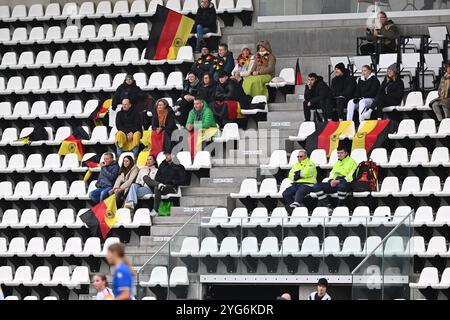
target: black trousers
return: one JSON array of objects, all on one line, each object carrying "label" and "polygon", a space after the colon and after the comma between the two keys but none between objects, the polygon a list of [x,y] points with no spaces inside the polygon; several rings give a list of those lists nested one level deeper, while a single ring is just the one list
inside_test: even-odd
[{"label": "black trousers", "polygon": [[[362,55],[370,55],[376,53],[376,45],[373,43],[369,42],[360,46],[360,51]],[[380,47],[380,52],[381,54],[388,53],[395,53],[396,51],[395,46],[389,46],[385,44],[380,44],[381,48]]]},{"label": "black trousers", "polygon": [[148,176],[144,176],[143,179],[145,183],[154,193],[154,209],[157,213],[161,202],[161,198],[163,194],[164,195],[172,193],[176,193],[178,187],[166,185],[164,189],[162,191],[157,187],[160,183],[152,179]]},{"label": "black trousers", "polygon": [[334,101],[334,106],[336,109],[338,117],[338,119],[343,120],[347,119],[346,118],[346,114],[345,110],[346,110],[349,99],[345,98],[335,98]]},{"label": "black trousers", "polygon": [[193,101],[186,101],[184,98],[177,104],[181,107],[177,110],[181,113],[177,117],[177,119],[180,125],[185,126],[188,118],[189,113],[193,108]]},{"label": "black trousers", "polygon": [[331,99],[327,98],[326,99],[322,99],[319,103],[319,105],[315,105],[313,104],[310,106],[308,106],[308,101],[304,101],[303,104],[304,113],[305,121],[311,121],[311,110],[321,109],[323,113],[325,120],[332,119],[332,106]]}]

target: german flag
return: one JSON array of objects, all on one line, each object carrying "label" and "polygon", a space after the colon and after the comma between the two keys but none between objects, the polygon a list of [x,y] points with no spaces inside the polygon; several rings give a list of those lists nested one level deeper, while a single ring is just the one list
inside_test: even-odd
[{"label": "german flag", "polygon": [[329,157],[333,151],[337,149],[340,140],[340,136],[344,134],[353,134],[352,121],[343,121],[339,122],[333,121],[328,122],[320,124],[314,133],[309,136],[306,141],[306,148],[309,153],[316,149],[322,149],[326,150],[327,156]]},{"label": "german flag", "polygon": [[183,46],[185,46],[195,22],[194,20],[158,4],[155,15],[154,22],[151,29],[148,44],[146,50],[145,58],[149,60],[163,60],[165,59],[172,60],[176,59],[179,49]]},{"label": "german flag", "polygon": [[80,219],[85,223],[91,232],[93,236],[101,235],[105,239],[110,230],[119,222],[116,215],[117,211],[116,199],[116,195],[114,193],[110,196],[81,215],[80,214]]},{"label": "german flag", "polygon": [[73,153],[75,153],[78,155],[78,159],[81,161],[83,157],[84,153],[84,148],[82,144],[81,139],[78,139],[72,134],[62,142],[58,152],[59,155],[65,155]]},{"label": "german flag", "polygon": [[357,149],[365,149],[369,153],[373,149],[381,146],[387,137],[389,133],[393,133],[393,128],[391,120],[369,120],[364,122],[362,126],[355,135],[353,139],[352,146],[352,150]]},{"label": "german flag", "polygon": [[190,132],[189,133],[189,141],[188,139],[189,146],[191,153],[191,159],[193,160],[195,157],[196,153],[202,151],[202,146],[203,142],[207,141],[211,141],[213,137],[217,134],[218,130],[217,128],[207,128],[209,129],[204,129],[194,130]]},{"label": "german flag", "polygon": [[298,58],[296,64],[295,85],[303,85],[302,75],[301,72],[299,63],[299,59]]}]

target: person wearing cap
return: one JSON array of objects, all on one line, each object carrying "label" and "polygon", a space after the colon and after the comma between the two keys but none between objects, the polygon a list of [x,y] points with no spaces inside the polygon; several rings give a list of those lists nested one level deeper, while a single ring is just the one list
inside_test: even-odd
[{"label": "person wearing cap", "polygon": [[133,105],[145,94],[136,83],[132,74],[127,74],[124,81],[116,90],[113,97],[112,102],[111,108],[116,111],[117,106],[122,103],[123,99],[128,98]]},{"label": "person wearing cap", "polygon": [[272,49],[270,44],[268,40],[263,40],[258,43],[257,48],[257,53],[255,57],[255,61],[250,71],[250,75],[245,79],[243,83],[243,87],[245,94],[253,98],[258,95],[264,95],[268,100],[269,96],[268,90],[266,84],[272,80],[275,75],[275,71],[276,59],[272,53]]},{"label": "person wearing cap", "polygon": [[234,59],[233,54],[232,52],[228,50],[228,45],[224,43],[220,43],[218,47],[218,53],[216,57],[214,58],[213,69],[213,77],[217,82],[218,78],[217,73],[222,70],[225,71],[228,76],[231,76],[231,73],[234,67]]},{"label": "person wearing cap", "polygon": [[300,206],[305,196],[312,192],[314,185],[317,181],[317,172],[316,165],[308,157],[307,151],[302,149],[298,151],[297,157],[298,161],[293,166],[288,174],[288,178],[292,181],[292,185],[288,188],[282,193],[283,198],[288,211],[291,211],[296,208]]},{"label": "person wearing cap", "polygon": [[117,148],[117,156],[120,156],[121,153],[125,151],[132,151],[136,159],[138,156],[140,141],[142,134],[142,118],[139,113],[135,111],[131,102],[129,99],[122,99],[122,110],[117,113],[116,120],[116,124],[117,132],[115,138],[115,144]]},{"label": "person wearing cap", "polygon": [[366,28],[366,38],[368,42],[360,47],[361,55],[369,55],[377,52],[377,41],[379,41],[380,48],[379,53],[383,54],[386,53],[397,53],[397,40],[400,36],[400,32],[398,28],[391,19],[389,20],[385,12],[382,11],[378,13],[377,18],[373,27],[371,28]]},{"label": "person wearing cap", "polygon": [[252,55],[251,51],[248,47],[244,47],[241,52],[241,54],[237,57],[235,66],[233,70],[232,71],[232,78],[240,82],[242,80],[249,76],[251,74],[251,70],[255,61],[255,57]]},{"label": "person wearing cap", "polygon": [[335,76],[331,82],[331,89],[333,96],[333,104],[337,111],[339,121],[342,121],[346,118],[345,109],[349,101],[353,96],[355,89],[356,83],[354,77],[350,75],[349,71],[343,63],[338,63],[335,67]]},{"label": "person wearing cap", "polygon": [[383,119],[383,107],[396,106],[400,106],[403,99],[404,93],[404,84],[402,80],[399,76],[397,66],[396,64],[392,64],[392,65],[388,67],[385,78],[380,87],[373,103],[370,107],[372,110],[376,110],[377,115],[377,119]]},{"label": "person wearing cap", "polygon": [[200,5],[196,13],[195,25],[196,31],[196,51],[198,52],[201,46],[201,42],[204,34],[209,33],[217,33],[217,16],[215,7],[213,3],[209,0],[201,0]]},{"label": "person wearing cap", "polygon": [[317,291],[313,292],[309,295],[309,300],[332,300],[330,295],[327,292],[328,282],[325,278],[321,278],[318,280],[317,287]]},{"label": "person wearing cap", "polygon": [[197,74],[199,78],[203,78],[204,74],[207,73],[213,74],[214,70],[214,63],[215,57],[211,54],[209,49],[205,46],[203,46],[201,50],[201,56],[196,60],[191,69],[191,71]]},{"label": "person wearing cap", "polygon": [[183,84],[183,89],[181,95],[181,99],[175,104],[175,108],[177,116],[177,119],[180,124],[184,124],[186,121],[189,113],[193,107],[194,97],[198,95],[198,91],[200,87],[200,81],[197,76],[196,73],[191,71],[188,74],[186,79]]},{"label": "person wearing cap", "polygon": [[446,73],[442,77],[438,89],[438,98],[432,101],[430,105],[434,112],[436,116],[438,121],[442,121],[445,118],[450,118],[450,62],[447,62],[446,67]]}]

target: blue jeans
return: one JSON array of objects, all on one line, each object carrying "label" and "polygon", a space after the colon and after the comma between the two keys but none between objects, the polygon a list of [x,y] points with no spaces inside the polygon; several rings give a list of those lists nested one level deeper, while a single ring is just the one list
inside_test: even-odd
[{"label": "blue jeans", "polygon": [[145,186],[144,187],[136,183],[133,183],[130,188],[126,199],[125,203],[132,203],[135,205],[137,204],[138,200],[146,195],[151,194],[153,193],[151,189]]},{"label": "blue jeans", "polygon": [[197,25],[197,33],[196,48],[199,52],[201,49],[201,41],[204,35],[205,34],[210,32],[209,28],[206,28],[201,25]]},{"label": "blue jeans", "polygon": [[337,191],[339,201],[338,202],[338,206],[344,205],[343,203],[348,194],[351,190],[351,184],[344,179],[340,179],[340,184],[336,187],[331,187],[330,182],[321,183],[317,183],[314,187],[314,191],[319,199],[318,206],[323,207],[328,207],[329,203],[327,196],[327,194],[336,193]]},{"label": "blue jeans", "polygon": [[291,205],[294,201],[300,204],[301,204],[305,196],[309,194],[309,193],[313,191],[313,187],[302,183],[294,183],[294,184],[285,190],[282,195],[286,205]]},{"label": "blue jeans", "polygon": [[109,193],[112,189],[112,187],[106,187],[104,188],[98,188],[94,190],[89,193],[89,196],[92,202],[96,204],[102,201],[108,197],[109,195]]},{"label": "blue jeans", "polygon": [[[139,147],[136,147],[131,150],[133,153],[135,159],[137,159],[139,154]],[[124,152],[122,148],[116,146],[117,150],[117,157],[121,157],[119,156]]]}]

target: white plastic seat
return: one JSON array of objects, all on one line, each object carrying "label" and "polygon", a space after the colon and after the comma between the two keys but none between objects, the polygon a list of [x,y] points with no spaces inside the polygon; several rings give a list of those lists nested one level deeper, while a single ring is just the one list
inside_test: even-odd
[{"label": "white plastic seat", "polygon": [[301,244],[301,248],[299,252],[297,253],[296,253],[291,254],[295,257],[306,257],[314,255],[320,252],[320,247],[319,238],[314,236],[309,236],[304,238]]},{"label": "white plastic seat", "polygon": [[79,37],[79,27],[75,25],[69,25],[64,29],[63,36],[62,35],[61,39],[54,39],[54,42],[57,43],[65,43],[70,42],[73,40],[77,40]]},{"label": "white plastic seat", "polygon": [[238,141],[240,138],[238,125],[235,123],[226,123],[222,130],[220,137],[214,139],[215,142],[223,142],[232,141],[230,140]]},{"label": "white plastic seat", "polygon": [[372,150],[370,157],[377,165],[381,167],[385,167],[388,163],[388,159],[387,150],[384,148],[376,148]]},{"label": "white plastic seat", "polygon": [[85,25],[81,30],[80,35],[78,39],[73,39],[72,42],[76,43],[80,43],[88,41],[93,41],[97,36],[95,25]]},{"label": "white plastic seat", "polygon": [[248,221],[248,213],[246,208],[235,208],[232,213],[228,221],[221,222],[220,225],[223,228],[235,228],[239,226],[241,226]]},{"label": "white plastic seat", "polygon": [[72,237],[66,240],[64,251],[59,253],[58,254],[57,256],[63,257],[67,257],[77,255],[81,253],[82,251],[82,242],[81,238],[77,237]]},{"label": "white plastic seat", "polygon": [[285,208],[283,208],[277,207],[279,208],[275,208],[269,218],[269,220],[267,223],[263,222],[260,223],[261,226],[265,228],[273,228],[279,226],[284,226],[285,223],[289,220],[287,212]]},{"label": "white plastic seat", "polygon": [[350,236],[346,238],[345,239],[342,246],[342,250],[339,252],[335,252],[333,255],[337,257],[346,257],[360,255],[362,250],[361,249],[361,240],[359,236]]},{"label": "white plastic seat", "polygon": [[441,289],[441,290],[450,288],[450,268],[447,267],[443,272],[441,278],[440,283],[438,284],[433,284],[430,286],[434,289]]},{"label": "white plastic seat", "polygon": [[167,270],[167,268],[162,266],[157,266],[152,269],[152,270],[149,281],[145,282],[146,281],[140,281],[140,285],[144,287],[156,287],[158,286],[163,287],[167,287],[168,285],[169,278]]},{"label": "white plastic seat", "polygon": [[430,221],[425,224],[430,227],[441,227],[445,225],[450,225],[450,206],[440,206],[438,210],[435,217],[434,221]]},{"label": "white plastic seat", "polygon": [[185,238],[184,238],[181,246],[180,251],[175,251],[171,252],[171,255],[175,257],[187,257],[198,252],[199,250],[199,241],[197,237],[187,237]]},{"label": "white plastic seat", "polygon": [[441,236],[435,236],[430,239],[430,240],[427,247],[427,251],[421,254],[419,254],[419,257],[428,258],[432,258],[437,256],[446,257],[448,256],[447,246],[445,237]]},{"label": "white plastic seat", "polygon": [[328,224],[329,220],[329,215],[328,208],[324,207],[315,207],[310,217],[310,220],[306,222],[302,223],[302,227],[313,227],[322,226]]},{"label": "white plastic seat", "polygon": [[93,88],[89,89],[86,89],[87,92],[95,92],[111,88],[111,78],[110,74],[106,73],[102,74],[97,75]]},{"label": "white plastic seat", "polygon": [[[113,48],[108,50],[105,56],[104,62],[97,62],[97,65],[100,66],[106,66],[113,65],[122,61],[121,54],[121,52],[119,48]],[[111,81],[110,79],[108,86],[110,86]]]},{"label": "white plastic seat", "polygon": [[57,220],[55,224],[56,225],[48,226],[51,228],[56,229],[70,226],[74,225],[75,221],[74,216],[74,210],[69,208],[65,209],[62,209],[58,214]]},{"label": "white plastic seat", "polygon": [[95,14],[93,15],[88,15],[89,18],[98,18],[105,17],[109,14],[112,14],[112,5],[110,1],[108,0],[104,1],[102,1],[98,2]]},{"label": "white plastic seat", "polygon": [[47,5],[44,16],[40,18],[37,18],[37,20],[48,20],[53,19],[57,20],[62,18],[60,18],[61,14],[61,9],[59,3],[51,3]]},{"label": "white plastic seat", "polygon": [[278,191],[277,182],[275,178],[267,178],[262,181],[259,192],[255,193],[252,193],[250,196],[253,198],[259,199],[263,199],[277,193]]},{"label": "white plastic seat", "polygon": [[407,226],[413,224],[413,215],[410,215],[409,218],[406,218],[408,215],[412,210],[410,206],[398,206],[395,211],[390,221],[384,222],[384,225],[394,227],[400,224]]},{"label": "white plastic seat", "polygon": [[7,128],[5,129],[4,129],[1,137],[0,146],[4,146],[9,144],[14,141],[18,139],[18,135],[17,130],[16,128]]},{"label": "white plastic seat", "polygon": [[127,23],[122,23],[124,24],[119,24],[116,29],[115,34],[113,41],[127,40],[130,36],[131,38],[131,32],[130,25]]},{"label": "white plastic seat", "polygon": [[25,166],[25,159],[24,155],[20,154],[13,154],[10,158],[8,162],[8,167],[2,170],[6,173],[11,173],[15,171],[18,171],[24,168]]},{"label": "white plastic seat", "polygon": [[88,118],[91,113],[97,108],[99,101],[94,99],[90,99],[92,100],[88,100],[84,105],[84,108],[82,112],[75,114],[74,115],[75,118],[79,119],[83,119]]},{"label": "white plastic seat", "polygon": [[315,123],[312,121],[306,121],[301,123],[297,136],[289,136],[289,140],[292,141],[305,141],[307,137],[313,133],[316,129]]},{"label": "white plastic seat", "polygon": [[435,196],[439,196],[446,197],[450,196],[450,177],[447,177],[447,178],[444,183],[444,185],[442,189],[442,191],[438,192],[434,192]]},{"label": "white plastic seat", "polygon": [[14,194],[11,196],[5,196],[4,198],[7,200],[11,201],[15,201],[31,195],[31,187],[29,182],[27,181],[21,181],[17,183],[14,190]]},{"label": "white plastic seat", "polygon": [[36,90],[31,91],[35,94],[43,94],[48,92],[52,92],[53,90],[57,90],[58,86],[58,81],[56,76],[50,75],[51,76],[46,76],[42,81],[41,88]]},{"label": "white plastic seat", "polygon": [[62,39],[61,28],[58,26],[51,26],[53,27],[49,27],[46,34],[46,38],[43,40],[37,42],[47,44],[54,42],[57,40],[61,40]]},{"label": "white plastic seat", "polygon": [[90,92],[88,90],[93,88],[93,76],[90,74],[84,74],[80,76],[77,81],[76,88],[67,90],[70,92],[78,93],[84,91]]},{"label": "white plastic seat", "polygon": [[46,50],[42,51],[40,51],[36,54],[36,58],[34,62],[34,64],[27,65],[27,68],[34,69],[40,68],[44,66],[46,66],[46,67],[52,64],[52,60],[50,51]]},{"label": "white plastic seat", "polygon": [[172,287],[183,286],[187,286],[189,285],[188,272],[186,267],[180,266],[176,266],[178,267],[173,268],[169,280],[169,286]]},{"label": "white plastic seat", "polygon": [[122,58],[121,61],[116,61],[115,60],[114,65],[119,66],[125,66],[129,64],[133,64],[135,62],[139,60],[139,50],[136,48],[127,48],[124,53]]},{"label": "white plastic seat", "polygon": [[47,226],[54,225],[56,222],[55,210],[53,209],[45,209],[40,212],[38,222],[33,225],[28,226],[33,229],[39,229],[43,228]]},{"label": "white plastic seat", "polygon": [[166,85],[162,86],[157,89],[162,90],[171,90],[175,89],[178,90],[182,90],[183,88],[183,76],[182,72],[176,71],[175,72],[171,72],[168,76]]},{"label": "white plastic seat", "polygon": [[[49,141],[45,144],[50,145],[60,145],[62,141],[69,137],[72,133],[71,128],[67,126],[63,126],[59,127],[55,134],[54,140],[53,141]],[[49,110],[50,112],[50,107]]]},{"label": "white plastic seat", "polygon": [[188,46],[184,46],[180,48],[177,54],[177,58],[174,60],[167,60],[168,64],[181,64],[187,62],[194,62],[194,56],[192,47]]},{"label": "white plastic seat", "polygon": [[87,266],[76,266],[72,273],[70,281],[63,283],[64,286],[66,286],[70,288],[76,288],[80,286],[81,285],[85,285],[90,284],[89,270]]},{"label": "white plastic seat", "polygon": [[399,193],[400,191],[399,182],[397,177],[386,177],[383,181],[379,192],[374,191],[370,194],[374,197],[386,197],[395,193]]},{"label": "white plastic seat", "polygon": [[103,247],[102,252],[101,252],[98,254],[94,254],[94,256],[99,257],[105,257],[107,253],[109,246],[115,243],[120,243],[120,239],[116,237],[110,237],[106,239],[103,245]]},{"label": "white plastic seat", "polygon": [[191,253],[192,256],[195,257],[203,258],[209,256],[211,256],[218,253],[218,247],[217,238],[215,237],[205,237],[202,241],[198,253],[194,252]]},{"label": "white plastic seat", "polygon": [[103,63],[104,61],[104,54],[102,49],[94,49],[90,51],[86,62],[82,63],[79,63],[79,66],[84,67],[90,67],[96,65],[98,64],[96,63]]},{"label": "white plastic seat", "polygon": [[143,0],[134,0],[131,5],[130,10],[127,14],[127,11],[120,14],[124,17],[132,17],[139,16],[146,13],[146,2]]},{"label": "white plastic seat", "polygon": [[105,126],[95,126],[93,130],[91,136],[89,140],[82,140],[82,143],[85,145],[93,145],[109,139],[108,138],[107,127]]},{"label": "white plastic seat", "polygon": [[12,33],[10,40],[3,40],[3,43],[6,45],[15,45],[23,41],[26,41],[28,38],[27,29],[25,28],[16,28]]},{"label": "white plastic seat", "polygon": [[35,52],[29,51],[25,51],[21,53],[18,60],[17,65],[11,66],[9,67],[12,69],[16,69],[29,68],[34,65],[35,58],[34,53]]},{"label": "white plastic seat", "polygon": [[415,123],[413,119],[405,119],[400,122],[397,132],[393,134],[388,134],[389,139],[404,139],[404,138],[413,136],[416,132]]},{"label": "white plastic seat", "polygon": [[354,149],[351,153],[351,158],[353,158],[357,164],[358,164],[364,161],[367,161],[367,153],[365,149]]},{"label": "white plastic seat", "polygon": [[421,189],[420,185],[420,181],[418,177],[417,177],[410,176],[406,177],[402,184],[402,187],[400,191],[391,192],[394,197],[407,197],[415,193],[420,192]]},{"label": "white plastic seat", "polygon": [[148,83],[148,86],[147,86],[149,90],[159,89],[163,86],[165,85],[165,77],[163,72],[155,72],[150,75]]},{"label": "white plastic seat", "polygon": [[16,209],[8,209],[4,211],[2,219],[0,223],[0,229],[6,229],[6,228],[19,225],[19,218],[18,213]]},{"label": "white plastic seat", "polygon": [[440,123],[439,128],[437,133],[430,134],[428,135],[432,138],[444,138],[448,136],[450,136],[450,119],[446,118],[447,119],[443,119]]},{"label": "white plastic seat", "polygon": [[416,109],[422,111],[426,111],[431,110],[430,105],[431,102],[437,98],[438,98],[438,91],[430,91],[428,94],[424,105],[422,105],[416,106]]},{"label": "white plastic seat", "polygon": [[35,209],[27,209],[23,211],[21,215],[20,222],[16,227],[17,228],[24,228],[36,225],[37,223],[37,214]]},{"label": "white plastic seat", "polygon": [[31,238],[28,242],[27,249],[24,253],[20,254],[19,255],[19,256],[24,257],[30,257],[35,256],[39,253],[45,252],[44,251],[44,239],[40,237],[33,237],[35,238]]},{"label": "white plastic seat", "polygon": [[337,254],[341,251],[339,240],[340,239],[336,236],[327,236],[324,240],[321,249],[321,251],[313,254],[313,256],[318,257],[329,256],[333,256]]},{"label": "white plastic seat", "polygon": [[10,257],[17,256],[20,254],[21,254],[25,253],[26,249],[25,243],[25,239],[18,237],[14,237],[16,238],[11,239],[8,247],[8,251],[2,255],[5,257]]},{"label": "white plastic seat", "polygon": [[426,251],[424,238],[420,236],[414,236],[409,239],[409,240],[406,245],[405,251],[403,255],[403,256],[408,257],[412,257],[423,253]]},{"label": "white plastic seat", "polygon": [[250,178],[252,179],[245,179],[241,184],[241,185],[239,193],[231,193],[230,196],[232,198],[244,198],[249,197],[253,194],[257,194],[258,192],[257,182],[256,179]]},{"label": "white plastic seat", "polygon": [[[423,99],[422,92],[418,91],[414,91],[409,93],[403,106],[395,106],[395,110],[396,109],[400,111],[410,111],[414,109],[418,106],[422,106],[423,104]],[[390,108],[392,107],[387,107]]]},{"label": "white plastic seat", "polygon": [[42,299],[44,301],[53,300],[57,300],[59,299],[55,296],[47,296]]},{"label": "white plastic seat", "polygon": [[150,212],[148,208],[138,208],[134,213],[133,221],[132,223],[127,225],[127,228],[131,228],[148,227],[152,225],[151,221]]},{"label": "white plastic seat", "polygon": [[348,207],[344,207],[340,206],[342,207],[337,207],[334,209],[330,219],[328,223],[327,224],[328,227],[335,227],[339,225],[344,225],[350,221],[350,217]]},{"label": "white plastic seat", "polygon": [[440,178],[437,176],[430,176],[426,177],[423,183],[421,191],[414,192],[413,195],[416,197],[427,197],[431,195],[433,195],[441,191],[441,185]]},{"label": "white plastic seat", "polygon": [[430,161],[427,163],[423,163],[424,168],[425,167],[436,167],[441,166],[448,167],[450,166],[450,162],[449,149],[446,147],[438,147],[433,150]]},{"label": "white plastic seat", "polygon": [[45,43],[45,39],[44,28],[42,27],[35,27],[30,30],[30,31],[28,39],[21,40],[20,43],[23,44],[28,45],[36,43],[43,44],[41,43]]},{"label": "white plastic seat", "polygon": [[433,267],[427,267],[423,269],[422,270],[419,279],[417,283],[409,283],[410,288],[417,289],[424,289],[428,287],[434,286],[439,284],[438,269]]},{"label": "white plastic seat", "polygon": [[284,227],[286,227],[291,228],[300,226],[309,221],[309,216],[308,209],[305,207],[298,207],[300,208],[295,208],[290,217],[289,221],[288,221],[284,223]]},{"label": "white plastic seat", "polygon": [[96,237],[91,237],[85,240],[83,251],[81,253],[77,253],[76,256],[81,257],[86,257],[93,256],[97,254],[101,253],[102,249],[101,247],[100,238]]},{"label": "white plastic seat", "polygon": [[19,266],[16,270],[14,275],[14,279],[13,280],[9,282],[10,281],[3,283],[7,286],[18,286],[24,283],[24,282],[28,282],[32,280],[31,269],[29,266]]},{"label": "white plastic seat", "polygon": [[[363,249],[360,254],[355,255],[361,257],[365,257],[372,253],[375,250],[374,254],[381,254],[381,253],[383,249],[382,245],[378,246],[382,241],[380,237],[378,236],[369,236],[366,240]],[[377,248],[376,250],[374,249]]]},{"label": "white plastic seat", "polygon": [[17,65],[17,56],[16,52],[5,52],[3,55],[0,66],[0,70],[6,69],[11,67]]},{"label": "white plastic seat", "polygon": [[433,211],[431,207],[427,206],[422,206],[418,208],[417,209],[415,213],[414,220],[412,224],[415,227],[421,227],[428,224],[433,222]]},{"label": "white plastic seat", "polygon": [[52,279],[49,281],[42,284],[45,286],[53,287],[56,286],[61,285],[66,282],[70,281],[70,271],[68,266],[59,266],[54,269],[52,276]]},{"label": "white plastic seat", "polygon": [[44,16],[44,9],[42,4],[32,4],[29,8],[27,16],[20,19],[23,21],[32,21],[32,20],[40,18]]},{"label": "white plastic seat", "polygon": [[58,199],[62,196],[66,196],[68,193],[68,189],[67,182],[65,181],[55,181],[52,185],[49,194],[41,197],[44,200],[54,200]]},{"label": "white plastic seat", "polygon": [[131,37],[128,38],[128,40],[137,40],[141,39],[144,40],[148,40],[149,36],[149,31],[150,29],[147,23],[145,22],[140,22],[135,25]]},{"label": "white plastic seat", "polygon": [[378,206],[375,210],[372,216],[372,218],[368,224],[368,226],[375,227],[389,223],[391,219],[391,211],[389,207],[387,206]]},{"label": "white plastic seat", "polygon": [[281,167],[281,166],[285,166],[288,164],[287,159],[287,155],[285,150],[276,150],[274,151],[273,151],[269,161],[269,164],[265,165],[261,164],[259,168],[269,170],[274,170]]},{"label": "white plastic seat", "polygon": [[201,151],[196,153],[193,163],[193,167],[195,168],[204,169],[211,169],[212,165],[211,159],[211,155],[209,151]]},{"label": "white plastic seat", "polygon": [[101,24],[98,30],[97,37],[94,39],[89,40],[92,42],[100,42],[104,40],[111,41],[113,38],[114,40],[114,34],[113,25],[111,24]]},{"label": "white plastic seat", "polygon": [[10,266],[0,266],[0,283],[10,282],[13,280],[13,276],[12,269]]},{"label": "white plastic seat", "polygon": [[404,241],[403,237],[399,236],[390,236],[386,241],[384,246],[384,250],[383,254],[378,255],[380,256],[387,257],[400,256],[404,256],[405,252]]},{"label": "white plastic seat", "polygon": [[43,199],[49,196],[49,182],[47,181],[38,181],[33,185],[33,189],[31,195],[27,195],[23,196],[24,201],[25,200],[32,200]]},{"label": "white plastic seat", "polygon": [[74,16],[77,16],[78,12],[78,7],[77,3],[73,2],[68,2],[67,4],[66,2],[62,10],[60,17],[61,20],[69,18],[73,19]]},{"label": "white plastic seat", "polygon": [[[12,10],[10,16],[9,14],[4,16],[2,20],[6,22],[12,22],[17,21],[27,16],[27,12],[26,7],[25,5],[18,4],[20,5],[15,5]],[[8,14],[9,12],[9,7],[7,6],[2,6],[2,10],[8,10]]]},{"label": "white plastic seat", "polygon": [[201,227],[206,228],[214,228],[219,226],[223,223],[227,223],[228,221],[228,212],[226,208],[215,208],[211,214],[211,215],[208,220],[202,219],[201,226]]},{"label": "white plastic seat", "polygon": [[262,240],[260,248],[261,249],[257,252],[252,254],[251,256],[253,257],[264,258],[270,256],[275,256],[279,255],[280,252],[278,243],[278,239],[275,237],[266,237]]},{"label": "white plastic seat", "polygon": [[87,1],[82,3],[81,4],[78,11],[78,12],[74,17],[73,15],[73,19],[82,19],[82,18],[94,15],[95,13],[94,3],[89,1]]},{"label": "white plastic seat", "polygon": [[13,110],[12,106],[10,102],[0,102],[0,118],[4,118],[12,115],[12,110]]},{"label": "white plastic seat", "polygon": [[436,127],[435,120],[433,119],[423,119],[419,124],[419,126],[417,130],[417,133],[408,135],[411,138],[418,139],[422,139],[426,137],[436,133]]}]

